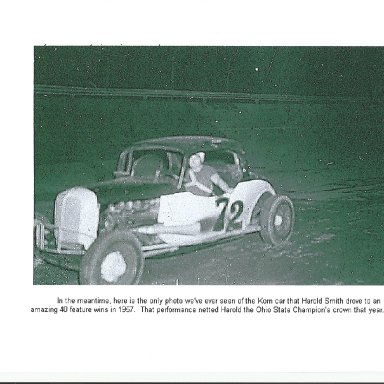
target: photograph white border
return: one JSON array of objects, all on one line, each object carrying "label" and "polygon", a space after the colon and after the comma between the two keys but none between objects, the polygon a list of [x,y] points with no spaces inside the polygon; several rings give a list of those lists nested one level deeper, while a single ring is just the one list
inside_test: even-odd
[{"label": "photograph white border", "polygon": [[229,287],[163,286],[111,287],[33,286],[32,267],[33,173],[33,46],[38,45],[360,45],[383,46],[382,15],[380,2],[290,1],[198,1],[193,2],[167,1],[68,1],[63,2],[37,1],[8,2],[4,9],[2,74],[5,86],[3,102],[6,106],[2,133],[2,201],[6,203],[1,229],[6,246],[3,251],[0,314],[2,321],[0,336],[2,342],[0,380],[57,381],[146,381],[308,381],[308,377],[323,381],[380,381],[384,379],[380,347],[383,343],[382,319],[378,317],[338,316],[304,318],[280,316],[250,318],[231,316],[137,316],[129,318],[114,316],[109,321],[106,317],[37,315],[29,313],[29,307],[50,303],[58,297],[99,296],[116,296],[195,295],[222,297],[226,295],[271,296],[335,295],[384,298],[384,287],[243,286]]}]

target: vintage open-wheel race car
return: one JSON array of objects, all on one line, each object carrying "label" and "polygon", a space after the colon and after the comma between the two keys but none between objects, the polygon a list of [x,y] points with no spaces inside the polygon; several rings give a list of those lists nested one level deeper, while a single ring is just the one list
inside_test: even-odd
[{"label": "vintage open-wheel race car", "polygon": [[[278,245],[287,241],[292,233],[294,221],[294,207],[289,197],[278,194],[269,182],[258,178],[250,169],[245,158],[245,154],[239,143],[233,140],[214,137],[190,136],[174,136],[143,141],[135,143],[121,153],[113,179],[85,187],[77,186],[59,193],[55,199],[53,224],[36,213],[34,223],[35,255],[51,263],[72,269],[78,267],[81,284],[138,284],[143,272],[145,258],[157,255],[170,254],[185,248],[204,245],[252,233],[259,232],[263,240],[272,245]],[[212,166],[231,188],[231,192],[224,193],[218,189],[210,196],[201,196],[188,191],[185,185],[189,157],[196,152],[204,152],[204,164]]]}]

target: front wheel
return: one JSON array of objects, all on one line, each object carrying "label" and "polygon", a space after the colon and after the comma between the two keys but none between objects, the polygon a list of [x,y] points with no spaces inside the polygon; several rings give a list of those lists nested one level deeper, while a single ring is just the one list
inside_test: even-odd
[{"label": "front wheel", "polygon": [[292,234],[294,221],[294,209],[292,201],[286,196],[282,195],[280,196],[270,196],[261,208],[260,221],[261,229],[260,233],[263,240],[273,245],[278,245],[288,240]]},{"label": "front wheel", "polygon": [[126,230],[116,230],[111,232],[107,232],[98,237],[83,257],[80,268],[80,284],[99,285],[111,284],[120,285],[125,285],[138,284],[144,269],[144,259],[139,241],[132,233]]}]

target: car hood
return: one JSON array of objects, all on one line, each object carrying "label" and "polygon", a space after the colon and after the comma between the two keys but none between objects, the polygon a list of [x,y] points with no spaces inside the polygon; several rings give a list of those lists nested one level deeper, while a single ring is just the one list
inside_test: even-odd
[{"label": "car hood", "polygon": [[160,180],[156,182],[139,179],[129,177],[100,182],[87,187],[97,194],[98,201],[102,206],[106,206],[109,204],[115,204],[122,201],[144,200],[157,198],[163,195],[175,193],[179,191],[175,186],[169,183],[163,182]]}]

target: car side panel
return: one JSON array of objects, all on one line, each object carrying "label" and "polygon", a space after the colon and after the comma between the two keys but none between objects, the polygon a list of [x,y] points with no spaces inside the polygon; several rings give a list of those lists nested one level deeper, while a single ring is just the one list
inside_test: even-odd
[{"label": "car side panel", "polygon": [[178,225],[186,225],[195,223],[207,217],[216,217],[219,213],[219,209],[216,205],[216,197],[207,197],[194,195],[190,192],[182,192],[169,195],[160,196],[160,204],[158,222],[167,226]]},{"label": "car side panel", "polygon": [[[224,213],[224,232],[227,224],[236,216],[236,222],[240,224],[241,229],[245,229],[249,224],[253,209],[261,195],[266,192],[276,195],[273,187],[267,182],[263,180],[251,180],[240,183],[236,186],[231,194],[225,194],[221,196],[206,197],[194,195],[189,192],[185,192],[162,196],[160,199],[160,205],[158,221],[166,226],[183,226],[192,225],[206,219],[219,220],[220,215]],[[209,239],[210,233],[201,233],[197,235],[191,235],[171,234],[168,233],[159,235],[164,242],[174,245],[187,245],[195,243],[200,239],[203,243],[205,238]],[[237,209],[240,204],[242,208],[238,215]]]}]

